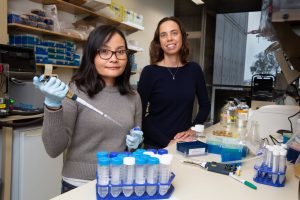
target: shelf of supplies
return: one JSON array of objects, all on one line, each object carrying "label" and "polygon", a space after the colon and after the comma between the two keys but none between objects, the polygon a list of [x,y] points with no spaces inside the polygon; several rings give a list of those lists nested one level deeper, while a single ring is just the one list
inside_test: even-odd
[{"label": "shelf of supplies", "polygon": [[51,31],[34,27],[29,26],[21,24],[13,23],[7,25],[9,29],[20,30],[23,32],[25,31],[31,33],[44,35],[53,36],[57,36],[61,38],[70,40],[79,42],[83,42],[86,41],[82,39],[77,37],[72,36],[62,33]]},{"label": "shelf of supplies", "polygon": [[133,25],[126,23],[121,22],[115,19],[113,19],[99,13],[93,12],[93,11],[77,5],[61,0],[31,0],[31,1],[44,4],[44,5],[53,4],[57,5],[58,9],[72,14],[79,15],[84,15],[82,14],[88,15],[90,20],[93,18],[97,18],[97,21],[110,24],[117,26],[121,29],[129,32],[133,32],[141,30],[144,30],[144,28],[140,26]]},{"label": "shelf of supplies", "polygon": [[134,52],[139,52],[143,51],[143,48],[131,45],[128,45],[128,49]]},{"label": "shelf of supplies", "polygon": [[[53,67],[62,68],[77,69],[79,69],[79,66],[75,66],[63,65],[51,64]],[[42,63],[36,63],[36,66],[39,67],[43,67],[46,65]]]}]

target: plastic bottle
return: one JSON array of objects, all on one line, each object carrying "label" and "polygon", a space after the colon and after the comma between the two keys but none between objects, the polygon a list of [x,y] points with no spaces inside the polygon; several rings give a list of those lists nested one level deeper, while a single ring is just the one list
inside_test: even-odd
[{"label": "plastic bottle", "polygon": [[[124,166],[123,177],[124,177],[123,184],[133,184],[134,180],[135,172],[135,157],[124,157],[123,162]],[[131,196],[133,192],[133,186],[123,186],[123,194],[127,197]]]},{"label": "plastic bottle", "polygon": [[110,161],[108,157],[100,157],[98,160],[98,166],[97,170],[98,176],[98,185],[99,185],[98,189],[98,193],[101,198],[105,198],[108,194],[109,175]]},{"label": "plastic bottle", "polygon": [[159,187],[159,193],[160,195],[164,195],[168,192],[169,186],[170,185],[165,185],[163,184],[168,184],[170,176],[170,166],[173,156],[170,154],[163,154],[160,158],[159,175],[159,182],[162,184]]},{"label": "plastic bottle", "polygon": [[111,157],[111,185],[112,183],[111,191],[111,195],[114,197],[118,197],[120,194],[122,190],[122,188],[117,186],[112,186],[115,185],[119,185],[121,184],[122,174],[122,168],[123,162],[122,158],[117,157],[113,157],[112,159]]},{"label": "plastic bottle", "polygon": [[246,128],[247,126],[248,119],[249,107],[247,104],[245,99],[241,99],[240,103],[237,106],[236,111],[236,115],[237,119],[236,122],[236,126],[239,128]]},{"label": "plastic bottle", "polygon": [[[158,173],[159,159],[154,157],[152,157],[148,159],[148,166],[146,179],[148,184],[157,184],[158,178]],[[151,196],[155,195],[155,194],[157,191],[157,186],[153,185],[155,186],[147,186],[146,189],[148,195]]]},{"label": "plastic bottle", "polygon": [[[135,172],[135,183],[138,184],[145,184],[146,179],[145,174],[146,176],[146,158],[141,156],[137,156],[139,157],[136,157]],[[138,196],[142,196],[145,192],[145,185],[141,186],[135,186],[135,194]]]},{"label": "plastic bottle", "polygon": [[220,123],[224,126],[230,126],[236,122],[236,107],[234,101],[235,100],[231,97],[229,98],[228,98],[227,102],[223,107],[221,110]]}]

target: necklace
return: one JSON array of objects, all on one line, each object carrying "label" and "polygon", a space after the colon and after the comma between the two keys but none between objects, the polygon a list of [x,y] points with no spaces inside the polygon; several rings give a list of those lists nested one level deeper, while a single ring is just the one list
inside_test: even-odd
[{"label": "necklace", "polygon": [[175,73],[173,74],[171,70],[167,67],[166,67],[169,72],[171,75],[173,80],[175,80],[176,76],[175,78],[177,72],[179,68],[179,64],[178,62]]}]

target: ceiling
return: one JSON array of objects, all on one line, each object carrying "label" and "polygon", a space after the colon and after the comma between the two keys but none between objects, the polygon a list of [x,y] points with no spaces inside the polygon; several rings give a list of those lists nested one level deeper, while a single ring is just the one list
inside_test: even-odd
[{"label": "ceiling", "polygon": [[[218,14],[225,13],[245,12],[260,11],[261,9],[261,1],[263,0],[202,0],[205,4],[205,6],[209,9],[207,10]],[[201,11],[201,7],[204,5],[198,5],[194,3],[190,0],[175,0],[175,16],[193,16],[200,15]]]}]

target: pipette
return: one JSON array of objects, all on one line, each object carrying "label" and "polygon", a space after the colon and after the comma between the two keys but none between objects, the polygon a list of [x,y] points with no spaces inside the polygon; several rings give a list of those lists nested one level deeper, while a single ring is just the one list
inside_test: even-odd
[{"label": "pipette", "polygon": [[[104,113],[100,110],[91,105],[84,100],[77,96],[73,91],[69,89],[66,95],[66,97],[83,105],[91,109],[92,110],[93,110],[102,116],[116,124],[121,127],[123,126],[118,122],[112,118],[108,115]],[[43,76],[45,77],[41,80],[40,81],[46,82],[50,77],[51,76]]]}]

